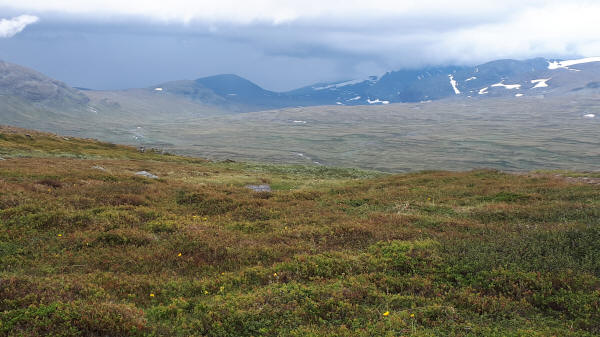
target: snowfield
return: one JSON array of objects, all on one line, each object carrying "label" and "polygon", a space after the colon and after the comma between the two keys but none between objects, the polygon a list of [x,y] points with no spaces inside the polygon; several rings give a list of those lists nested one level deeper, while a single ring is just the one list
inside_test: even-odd
[{"label": "snowfield", "polygon": [[511,84],[507,85],[503,83],[503,81],[492,85],[490,86],[494,87],[503,87],[510,90],[513,89],[520,89],[521,87],[521,85],[519,84]]},{"label": "snowfield", "polygon": [[600,57],[589,57],[587,58],[577,59],[573,60],[559,61],[548,62],[548,69],[553,70],[561,68],[568,69],[569,66],[593,62],[600,62]]},{"label": "snowfield", "polygon": [[450,79],[450,83],[456,95],[459,95],[461,93],[457,86],[457,83],[455,79],[454,81],[453,75],[448,75],[449,79]]},{"label": "snowfield", "polygon": [[391,102],[387,101],[383,101],[379,99],[371,100],[372,99],[367,99],[367,102],[370,104],[375,104],[379,103],[384,104],[388,104]]},{"label": "snowfield", "polygon": [[536,85],[532,88],[539,88],[548,87],[547,81],[551,80],[550,79],[550,78],[546,79],[542,79],[532,80],[531,83]]}]

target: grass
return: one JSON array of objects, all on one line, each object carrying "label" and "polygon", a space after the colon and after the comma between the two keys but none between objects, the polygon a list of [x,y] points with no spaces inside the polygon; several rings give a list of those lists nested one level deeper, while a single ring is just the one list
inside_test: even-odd
[{"label": "grass", "polygon": [[[585,175],[568,171],[517,175],[490,170],[459,172],[430,171],[398,175],[348,169],[209,161],[150,152],[140,153],[135,148],[9,128],[0,128],[0,150],[6,160],[0,161],[0,336],[452,336],[597,336],[600,332],[600,192],[596,185],[564,178]],[[244,186],[265,183],[275,187],[273,192],[254,193]],[[134,175],[143,169],[159,176],[157,180]]]}]

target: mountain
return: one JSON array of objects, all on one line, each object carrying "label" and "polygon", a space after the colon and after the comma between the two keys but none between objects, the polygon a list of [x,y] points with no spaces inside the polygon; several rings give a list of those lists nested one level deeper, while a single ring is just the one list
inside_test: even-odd
[{"label": "mountain", "polygon": [[90,99],[80,91],[35,71],[18,65],[0,61],[0,122],[5,124],[22,125],[30,127],[48,127],[50,123],[59,123],[63,120],[72,120],[78,118],[78,112],[85,110]]},{"label": "mountain", "polygon": [[4,97],[10,96],[16,98],[29,102],[64,108],[71,106],[85,104],[90,100],[78,90],[74,89],[59,81],[50,78],[33,70],[17,65],[0,61],[0,94]]},{"label": "mountain", "polygon": [[328,104],[360,105],[365,104],[381,104],[435,100],[447,98],[475,98],[513,96],[518,97],[536,95],[557,94],[586,89],[597,89],[600,85],[600,58],[594,58],[566,61],[547,60],[542,58],[522,61],[512,60],[499,60],[472,67],[438,67],[415,70],[405,70],[389,72],[380,77],[374,76],[367,79],[328,83],[323,83],[296,90],[290,93],[306,97],[313,96]]},{"label": "mountain", "polygon": [[244,112],[298,106],[335,105],[365,105],[423,101],[458,98],[516,97],[527,96],[554,95],[583,90],[597,90],[600,86],[600,58],[592,58],[566,61],[537,58],[529,60],[498,60],[471,67],[449,66],[387,72],[380,76],[370,76],[365,79],[320,83],[286,92],[275,92],[267,90],[245,79],[235,75],[218,75],[195,80],[170,82],[156,86],[155,90],[163,94],[167,92],[190,99],[220,106],[226,109]]},{"label": "mountain", "polygon": [[217,106],[233,111],[241,112],[261,110],[288,106],[293,103],[287,95],[266,90],[248,80],[233,74],[224,74],[192,80],[173,81],[154,86],[153,89],[157,94],[163,94],[168,93],[184,97],[193,101],[200,102]]},{"label": "mountain", "polygon": [[11,63],[0,61],[0,123],[54,131],[94,130],[93,126],[99,121],[112,123],[116,130],[123,125],[130,125],[138,122],[151,120],[160,121],[228,113],[230,112],[215,106],[222,100],[209,89],[204,89],[208,92],[207,97],[216,97],[213,102],[207,99],[208,103],[194,101],[175,95],[155,95],[151,90],[139,89],[112,91],[99,91],[87,89],[76,89],[31,69]]},{"label": "mountain", "polygon": [[269,91],[244,78],[231,74],[219,75],[191,80],[171,81],[146,88],[108,91],[72,88],[65,84],[24,67],[0,61],[0,105],[3,121],[14,122],[24,118],[33,121],[44,120],[44,114],[50,114],[54,120],[61,116],[75,116],[82,119],[111,117],[119,120],[126,118],[133,120],[186,118],[304,106],[335,105],[377,105],[393,103],[431,101],[446,99],[481,99],[495,97],[550,96],[573,92],[577,93],[596,92],[600,91],[600,57],[575,60],[552,60],[541,58],[521,61],[517,60],[497,60],[473,67],[451,66],[392,71],[379,76],[343,81],[320,83],[286,92]]}]

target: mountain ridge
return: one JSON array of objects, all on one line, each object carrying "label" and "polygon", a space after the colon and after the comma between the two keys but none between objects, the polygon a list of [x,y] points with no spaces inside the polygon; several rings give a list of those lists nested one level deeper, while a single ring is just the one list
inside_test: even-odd
[{"label": "mountain ridge", "polygon": [[190,80],[169,81],[144,88],[108,91],[72,88],[67,85],[28,68],[0,61],[0,106],[6,111],[27,110],[45,110],[60,113],[75,111],[79,114],[92,113],[126,113],[137,110],[141,99],[148,103],[146,108],[136,113],[140,116],[150,117],[156,114],[153,107],[162,106],[160,110],[175,115],[204,115],[208,113],[237,113],[275,109],[290,107],[330,105],[377,105],[395,103],[408,103],[447,99],[475,99],[491,97],[511,97],[557,95],[575,91],[598,90],[600,79],[600,58],[591,58],[576,60],[558,60],[542,58],[535,58],[523,61],[508,59],[496,60],[476,66],[446,66],[390,71],[380,76],[371,76],[361,79],[317,83],[297,89],[281,92],[267,90],[249,80],[234,74],[222,74]]},{"label": "mountain ridge", "polygon": [[[214,92],[229,101],[274,108],[297,106],[328,105],[362,105],[417,102],[460,97],[466,98],[537,95],[566,93],[575,89],[595,88],[587,84],[600,80],[600,58],[592,58],[566,61],[541,58],[536,58],[522,61],[510,59],[496,60],[472,67],[455,66],[430,67],[419,69],[390,71],[380,76],[370,76],[366,79],[325,82],[318,83],[288,91],[278,92],[266,90],[246,79],[236,75],[226,74],[200,78],[193,81]],[[559,66],[564,63],[571,66]]]}]

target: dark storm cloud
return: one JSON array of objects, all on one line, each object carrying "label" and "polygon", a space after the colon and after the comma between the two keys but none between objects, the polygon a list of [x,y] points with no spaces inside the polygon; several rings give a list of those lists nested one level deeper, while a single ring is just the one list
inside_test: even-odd
[{"label": "dark storm cloud", "polygon": [[319,81],[350,79],[395,69],[447,64],[474,64],[500,58],[591,56],[600,54],[599,22],[600,5],[590,1],[563,2],[548,0],[521,1],[511,0],[485,4],[475,1],[444,2],[428,0],[399,2],[378,0],[365,1],[251,1],[243,3],[225,0],[215,3],[173,0],[167,4],[151,1],[139,8],[116,1],[55,1],[51,3],[33,0],[22,0],[20,5],[0,7],[0,17],[13,17],[19,8],[41,18],[41,22],[30,26],[10,39],[0,39],[0,58],[33,67],[74,85],[98,88],[117,88],[147,86],[169,80],[200,77],[220,73],[236,73],[270,89],[281,90],[294,88]]}]

